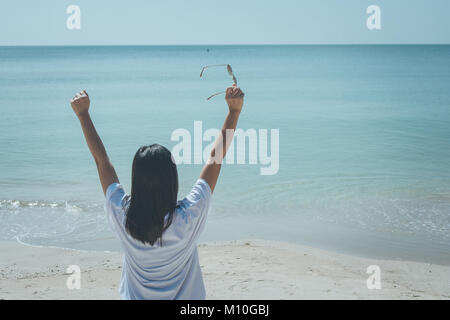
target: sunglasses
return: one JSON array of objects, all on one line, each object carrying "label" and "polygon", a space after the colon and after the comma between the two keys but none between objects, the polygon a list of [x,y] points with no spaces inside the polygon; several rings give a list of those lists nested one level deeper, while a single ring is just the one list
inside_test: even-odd
[{"label": "sunglasses", "polygon": [[[230,65],[228,64],[218,64],[216,65],[208,65],[203,67],[200,74],[200,78],[203,76],[204,72],[207,68],[216,67],[221,67],[226,66],[228,74],[232,77],[234,85],[237,86],[237,80],[234,74]],[[208,97],[207,100],[209,100],[215,96],[226,93],[226,91],[222,91],[214,94]]]}]

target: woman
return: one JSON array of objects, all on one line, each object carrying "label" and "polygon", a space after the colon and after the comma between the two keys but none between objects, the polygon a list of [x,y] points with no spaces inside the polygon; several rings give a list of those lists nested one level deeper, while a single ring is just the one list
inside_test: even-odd
[{"label": "woman", "polygon": [[100,138],[97,133],[89,114],[90,99],[86,91],[79,92],[71,99],[71,105],[80,122],[86,141],[96,163],[100,180],[106,199],[105,209],[109,220],[121,243],[124,251],[124,257],[120,288],[120,294],[123,299],[205,299],[205,291],[197,251],[197,240],[204,226],[210,202],[221,168],[221,163],[231,142],[243,104],[244,93],[237,87],[233,86],[226,89],[226,99],[229,109],[221,132],[216,139],[209,159],[189,194],[182,201],[177,201],[178,185],[177,169],[169,150],[156,144],[139,148],[133,160],[131,194],[127,195],[121,185]]}]

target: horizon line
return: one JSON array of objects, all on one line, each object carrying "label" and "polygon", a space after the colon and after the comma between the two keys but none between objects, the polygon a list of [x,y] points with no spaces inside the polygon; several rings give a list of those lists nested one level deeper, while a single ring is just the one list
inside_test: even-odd
[{"label": "horizon line", "polygon": [[403,46],[421,45],[425,46],[432,45],[450,45],[450,43],[290,43],[270,44],[266,44],[262,43],[260,44],[32,44],[4,45],[0,44],[0,47],[152,47],[150,46],[159,47],[196,46],[201,47],[205,47],[212,46],[210,47],[239,46],[378,46],[387,45],[385,46],[393,45]]}]

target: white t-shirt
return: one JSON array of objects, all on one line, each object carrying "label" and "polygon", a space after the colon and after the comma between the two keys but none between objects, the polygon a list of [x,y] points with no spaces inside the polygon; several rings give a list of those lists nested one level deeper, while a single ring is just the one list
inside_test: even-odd
[{"label": "white t-shirt", "polygon": [[124,253],[123,267],[119,290],[122,299],[205,299],[205,290],[198,257],[197,246],[197,240],[204,227],[211,197],[211,189],[206,181],[199,179],[195,184],[189,194],[182,200],[178,202],[179,206],[175,211],[171,225],[163,233],[161,247],[158,240],[153,246],[144,244],[132,238],[125,229],[126,211],[129,204],[129,198],[120,184],[114,183],[107,188],[105,209],[109,220],[122,245]]}]

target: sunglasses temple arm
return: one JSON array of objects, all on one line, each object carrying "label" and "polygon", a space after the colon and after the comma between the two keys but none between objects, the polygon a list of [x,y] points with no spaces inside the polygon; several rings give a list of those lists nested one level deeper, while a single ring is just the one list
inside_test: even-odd
[{"label": "sunglasses temple arm", "polygon": [[221,91],[223,92],[219,92],[214,94],[207,98],[207,100],[209,100],[215,96],[222,94],[225,94],[227,92],[225,91]]},{"label": "sunglasses temple arm", "polygon": [[207,68],[216,67],[227,66],[227,64],[218,64],[216,65],[207,65],[202,68],[200,75],[200,77],[202,77],[204,72]]}]

